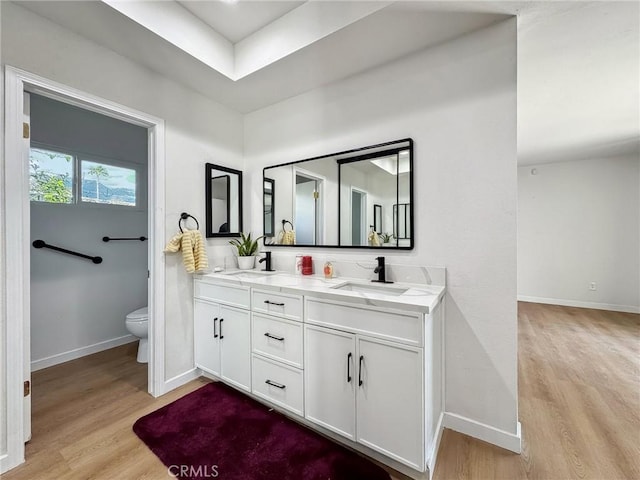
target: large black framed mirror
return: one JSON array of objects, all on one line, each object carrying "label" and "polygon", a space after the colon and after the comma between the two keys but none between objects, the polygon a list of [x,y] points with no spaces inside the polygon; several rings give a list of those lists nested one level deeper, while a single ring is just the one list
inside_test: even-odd
[{"label": "large black framed mirror", "polygon": [[[403,139],[267,167],[263,169],[264,200],[264,233],[271,233],[270,228],[275,228],[274,236],[265,239],[265,243],[274,246],[291,246],[291,237],[283,239],[281,225],[292,225],[294,233],[294,246],[391,249],[412,249],[414,244],[413,211],[413,140]],[[267,181],[279,184],[277,189],[271,188],[272,196],[266,196]],[[398,205],[403,205],[402,215],[398,215]]]},{"label": "large black framed mirror", "polygon": [[206,237],[234,237],[239,236],[242,229],[242,171],[209,163],[205,163],[206,223]]}]

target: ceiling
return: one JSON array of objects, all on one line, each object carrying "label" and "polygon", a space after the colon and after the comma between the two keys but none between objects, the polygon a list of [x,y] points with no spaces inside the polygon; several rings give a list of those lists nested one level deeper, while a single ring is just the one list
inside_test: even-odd
[{"label": "ceiling", "polygon": [[179,4],[223,36],[232,43],[236,43],[276,20],[306,2],[289,0],[285,1],[244,1],[240,2],[222,1],[207,1],[198,0],[194,1],[178,1]]},{"label": "ceiling", "polygon": [[338,1],[166,1],[158,2],[101,0],[97,1],[28,1],[16,3],[237,111],[247,113],[375,67],[489,25],[513,15],[518,15],[518,152],[520,165],[639,151],[640,4],[636,2],[540,1]]}]

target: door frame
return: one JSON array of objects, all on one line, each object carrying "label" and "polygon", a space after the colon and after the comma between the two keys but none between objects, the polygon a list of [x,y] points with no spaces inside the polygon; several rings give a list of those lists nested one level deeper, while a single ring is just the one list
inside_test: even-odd
[{"label": "door frame", "polygon": [[150,317],[149,334],[148,392],[156,397],[165,393],[165,264],[163,251],[165,232],[165,120],[7,65],[4,74],[5,105],[4,144],[4,169],[0,169],[0,183],[4,188],[4,218],[0,225],[0,238],[4,239],[5,248],[0,257],[0,266],[3,270],[5,305],[0,317],[5,323],[4,333],[0,327],[0,345],[6,354],[0,365],[4,364],[4,385],[0,384],[0,392],[5,392],[0,397],[0,419],[5,419],[6,432],[0,431],[0,448],[2,437],[6,434],[5,451],[0,450],[0,472],[4,472],[24,462],[24,410],[23,381],[27,377],[24,363],[25,348],[25,322],[29,322],[30,300],[30,211],[28,166],[22,161],[23,141],[23,92],[34,93],[148,129],[148,228],[149,234],[148,261],[150,277],[148,299]]}]

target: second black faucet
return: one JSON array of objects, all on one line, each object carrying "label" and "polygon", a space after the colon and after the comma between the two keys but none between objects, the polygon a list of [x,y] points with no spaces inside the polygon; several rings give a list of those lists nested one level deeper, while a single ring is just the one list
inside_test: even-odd
[{"label": "second black faucet", "polygon": [[376,258],[378,264],[375,268],[373,272],[378,274],[378,279],[371,280],[373,282],[384,283],[394,283],[391,281],[386,280],[385,257],[381,256]]}]

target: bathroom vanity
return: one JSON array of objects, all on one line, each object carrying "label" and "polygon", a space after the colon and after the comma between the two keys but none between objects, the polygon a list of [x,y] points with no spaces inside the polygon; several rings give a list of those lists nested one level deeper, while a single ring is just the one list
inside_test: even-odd
[{"label": "bathroom vanity", "polygon": [[352,448],[368,455],[414,478],[429,478],[433,468],[440,434],[443,408],[442,363],[443,304],[444,286],[405,284],[379,285],[365,280],[327,279],[286,274],[239,271],[201,275],[194,280],[194,324],[195,364],[205,374],[222,381],[275,408],[296,420]]}]

